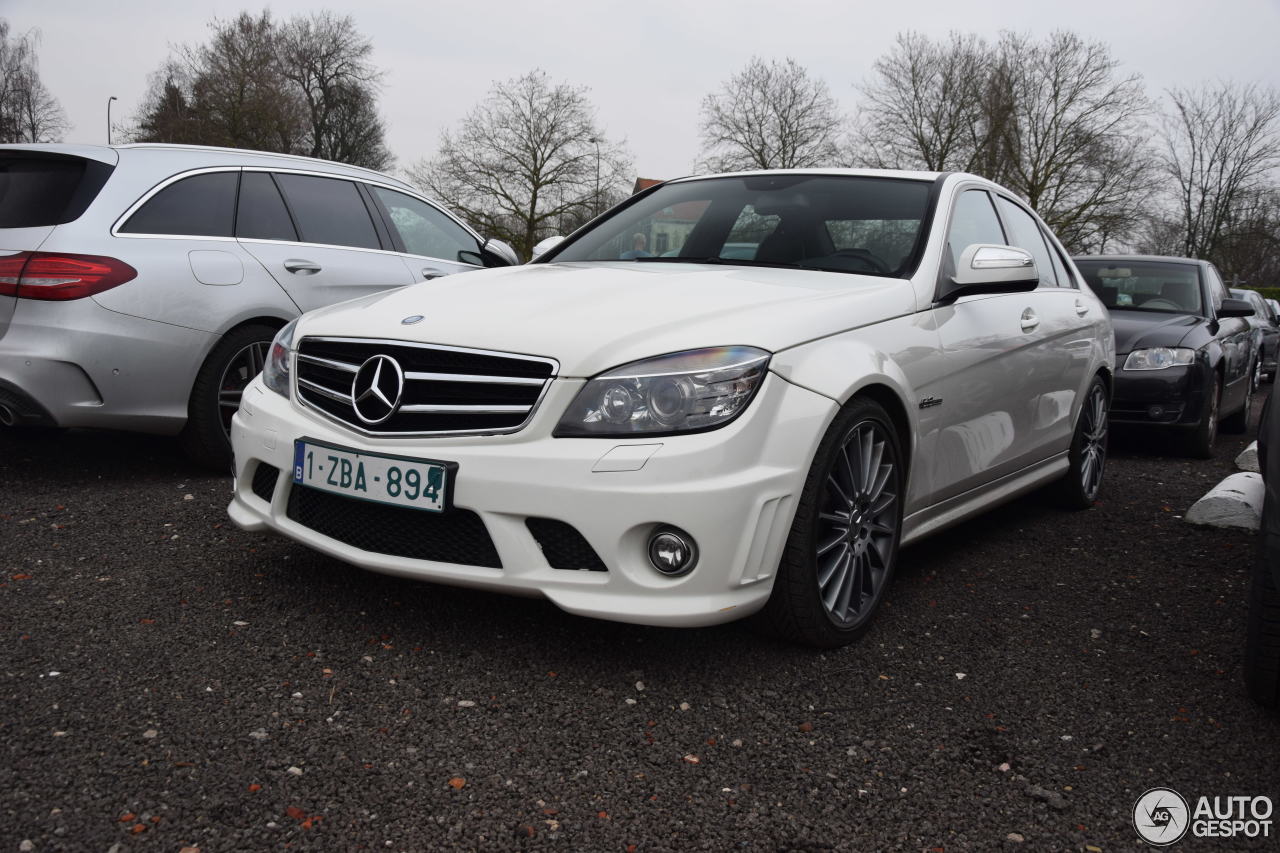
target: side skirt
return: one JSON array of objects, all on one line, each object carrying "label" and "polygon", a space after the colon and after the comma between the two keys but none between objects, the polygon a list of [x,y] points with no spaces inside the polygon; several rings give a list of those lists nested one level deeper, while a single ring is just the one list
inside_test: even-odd
[{"label": "side skirt", "polygon": [[1046,460],[1010,474],[990,484],[976,488],[940,503],[915,512],[904,520],[904,532],[901,543],[907,545],[989,510],[999,505],[1060,478],[1070,468],[1066,451]]}]

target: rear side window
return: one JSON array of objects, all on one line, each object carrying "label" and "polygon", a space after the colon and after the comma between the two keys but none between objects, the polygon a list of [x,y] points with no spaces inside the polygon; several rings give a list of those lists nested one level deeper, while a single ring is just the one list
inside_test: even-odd
[{"label": "rear side window", "polygon": [[274,176],[286,199],[300,233],[299,237],[303,242],[372,249],[380,249],[381,245],[368,210],[355,184],[345,180],[283,173]]},{"label": "rear side window", "polygon": [[298,237],[287,208],[271,175],[263,172],[243,172],[241,180],[236,227],[236,236],[240,238],[287,241],[296,241]]},{"label": "rear side window", "polygon": [[140,207],[118,231],[125,233],[220,237],[233,237],[233,231],[237,186],[239,175],[238,170],[197,175],[179,180],[160,190]]},{"label": "rear side window", "polygon": [[[440,211],[422,201],[402,193],[378,187],[371,188],[385,207],[407,253],[448,260],[475,263],[479,247],[475,238],[464,228]],[[464,252],[470,255],[470,259],[461,256]]]},{"label": "rear side window", "polygon": [[1026,211],[1002,197],[997,197],[1001,213],[1010,232],[1010,245],[1029,251],[1035,260],[1041,285],[1057,286],[1057,279],[1055,269],[1048,247],[1037,223]]},{"label": "rear side window", "polygon": [[18,152],[14,154],[0,154],[0,228],[20,228],[58,225],[73,221],[83,213],[96,196],[113,170],[111,166],[91,160],[67,156],[34,156]]}]

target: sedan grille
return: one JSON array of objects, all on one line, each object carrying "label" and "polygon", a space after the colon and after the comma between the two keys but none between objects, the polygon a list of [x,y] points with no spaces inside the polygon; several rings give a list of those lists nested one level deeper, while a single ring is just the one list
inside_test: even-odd
[{"label": "sedan grille", "polygon": [[368,339],[303,337],[297,354],[297,387],[299,398],[306,405],[367,435],[498,433],[517,431],[527,423],[558,367],[555,361],[543,358],[450,347]]}]

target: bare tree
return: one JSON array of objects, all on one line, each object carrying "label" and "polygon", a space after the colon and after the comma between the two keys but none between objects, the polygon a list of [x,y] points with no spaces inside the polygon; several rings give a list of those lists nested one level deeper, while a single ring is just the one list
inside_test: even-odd
[{"label": "bare tree", "polygon": [[383,75],[371,62],[372,42],[357,30],[351,16],[337,17],[327,10],[303,17],[294,17],[280,31],[282,73],[301,92],[308,127],[307,152],[310,156],[346,162],[377,169],[386,169],[393,160],[383,141],[385,128],[373,105]]},{"label": "bare tree", "polygon": [[1149,132],[1144,120],[1151,110],[1137,75],[1121,76],[1119,65],[1103,42],[1087,42],[1071,32],[1057,31],[1040,44],[1020,35],[1005,33],[1001,40],[997,67],[1008,84],[1012,115],[1004,123],[990,122],[1003,154],[997,179],[1024,197],[1072,251],[1102,250],[1110,239],[1126,236],[1155,186],[1153,157],[1145,143]]},{"label": "bare tree", "polygon": [[972,171],[981,149],[974,131],[984,124],[984,82],[990,71],[990,49],[977,35],[952,33],[947,42],[935,42],[915,32],[900,33],[891,51],[873,64],[874,78],[859,87],[864,100],[858,116],[858,136],[863,146],[854,159],[873,168],[918,168],[931,171],[957,170]]},{"label": "bare tree", "polygon": [[70,126],[59,103],[45,87],[38,73],[37,49],[40,35],[34,30],[24,35],[11,37],[9,23],[0,18],[0,143],[58,142]]},{"label": "bare tree", "polygon": [[952,34],[945,42],[910,33],[900,36],[890,54],[875,62],[873,78],[861,87],[864,99],[859,119],[858,161],[874,166],[969,171],[997,180],[1025,197],[1072,250],[1097,250],[1126,235],[1153,188],[1152,156],[1146,144],[1148,133],[1143,119],[1151,112],[1138,77],[1120,75],[1118,63],[1103,43],[1085,41],[1070,32],[1056,32],[1040,43],[1015,33],[1004,33],[994,47],[971,35]]},{"label": "bare tree", "polygon": [[698,167],[711,171],[729,171],[745,169],[796,168],[839,165],[840,157],[838,142],[844,120],[824,81],[810,77],[805,69],[789,57],[782,62],[753,58],[744,69],[730,78],[718,93],[709,94],[703,99],[701,125],[702,151]]},{"label": "bare tree", "polygon": [[206,44],[180,47],[154,75],[136,120],[135,141],[195,143],[310,155],[375,168],[387,168],[393,160],[384,143],[385,126],[375,107],[381,73],[370,63],[371,43],[357,31],[351,19],[323,12],[278,23],[266,11],[256,16],[244,12],[231,21],[213,20],[210,39]]},{"label": "bare tree", "polygon": [[1164,166],[1176,189],[1176,203],[1183,230],[1182,254],[1218,261],[1218,252],[1238,222],[1241,204],[1266,196],[1262,192],[1274,178],[1273,172],[1280,164],[1280,94],[1275,89],[1225,83],[1193,89],[1176,89],[1169,92],[1173,109],[1165,116],[1163,126]]},{"label": "bare tree", "polygon": [[544,71],[535,70],[520,77],[493,84],[487,97],[468,114],[456,131],[442,133],[439,151],[433,160],[419,162],[408,171],[412,180],[455,210],[483,233],[506,241],[527,258],[538,241],[556,232],[566,221],[581,220],[597,209],[601,192],[617,191],[632,167],[624,147],[605,138],[584,87],[552,82]]}]

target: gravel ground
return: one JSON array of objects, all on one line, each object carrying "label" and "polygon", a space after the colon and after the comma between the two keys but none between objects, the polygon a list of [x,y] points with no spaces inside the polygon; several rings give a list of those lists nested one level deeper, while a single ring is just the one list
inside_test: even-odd
[{"label": "gravel ground", "polygon": [[[1179,516],[1232,468],[1245,439],[1224,435],[1213,462],[1159,455],[1163,445],[1143,437],[1117,438],[1100,505],[1073,515],[1033,495],[904,552],[895,586],[875,628],[857,646],[825,654],[766,641],[739,626],[687,631],[641,628],[570,617],[546,603],[422,584],[365,573],[276,538],[238,532],[225,517],[230,481],[192,469],[171,440],[77,431],[49,440],[0,442],[0,850],[361,849],[813,850],[1110,850],[1142,848],[1129,820],[1134,801],[1150,786],[1170,786],[1185,795],[1280,794],[1280,720],[1250,704],[1241,677],[1249,533],[1191,528]],[[1263,850],[1267,842],[1184,840],[1179,849]]]}]

